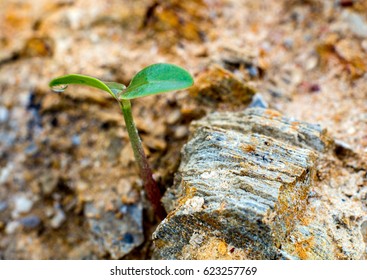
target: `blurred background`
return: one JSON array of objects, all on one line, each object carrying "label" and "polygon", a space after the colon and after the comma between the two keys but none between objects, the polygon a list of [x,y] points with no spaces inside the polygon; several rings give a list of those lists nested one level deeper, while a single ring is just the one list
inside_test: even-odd
[{"label": "blurred background", "polygon": [[163,193],[171,184],[180,159],[180,151],[188,137],[190,122],[214,111],[238,111],[247,107],[255,93],[256,102],[278,110],[288,116],[322,125],[336,138],[351,146],[355,152],[365,158],[367,150],[367,2],[363,0],[282,0],[272,1],[246,0],[168,0],[164,1],[142,0],[35,0],[0,0],[0,259],[151,259],[151,235],[156,223],[144,195],[122,116],[117,105],[105,92],[74,86],[59,94],[51,93],[47,83],[54,77],[70,73],[77,73],[94,76],[102,80],[128,84],[135,73],[144,67],[157,62],[173,63],[185,68],[196,78],[195,86],[188,90],[133,100],[133,113],[156,178]]}]

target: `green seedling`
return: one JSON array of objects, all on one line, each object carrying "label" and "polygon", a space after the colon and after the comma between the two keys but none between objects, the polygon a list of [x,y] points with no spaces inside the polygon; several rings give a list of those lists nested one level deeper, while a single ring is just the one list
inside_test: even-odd
[{"label": "green seedling", "polygon": [[166,215],[161,203],[161,195],[156,182],[153,178],[151,169],[146,156],[144,152],[140,138],[132,116],[131,105],[131,99],[187,88],[193,85],[193,77],[185,70],[177,66],[170,64],[158,63],[160,64],[154,64],[145,68],[136,74],[131,81],[128,87],[122,84],[113,82],[104,82],[92,77],[76,74],[72,74],[56,78],[51,81],[49,85],[53,91],[59,93],[64,91],[68,85],[73,84],[84,85],[89,86],[103,90],[110,94],[118,103],[123,114],[126,126],[135,157],[137,163],[147,196],[153,207],[156,216],[162,220]]}]

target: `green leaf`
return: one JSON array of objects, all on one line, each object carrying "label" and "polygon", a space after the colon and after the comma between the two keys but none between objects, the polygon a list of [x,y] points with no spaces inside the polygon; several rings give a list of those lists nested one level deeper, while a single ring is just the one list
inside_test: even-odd
[{"label": "green leaf", "polygon": [[132,99],[136,98],[170,91],[183,89],[192,86],[194,81],[191,75],[187,71],[180,67],[170,64],[159,63],[148,66],[136,74],[133,78],[126,90],[118,97],[121,99]]},{"label": "green leaf", "polygon": [[114,98],[122,91],[126,88],[125,85],[113,82],[103,82],[93,77],[76,74],[70,74],[53,79],[49,84],[52,89],[57,92],[63,91],[68,85],[72,84],[85,85],[89,86],[103,90],[107,92]]}]

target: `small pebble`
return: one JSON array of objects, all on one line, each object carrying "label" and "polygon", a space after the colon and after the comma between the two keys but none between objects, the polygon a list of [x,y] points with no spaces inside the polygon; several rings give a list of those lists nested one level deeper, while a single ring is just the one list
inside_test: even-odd
[{"label": "small pebble", "polygon": [[252,65],[251,66],[247,68],[247,70],[250,76],[253,78],[259,77],[259,73],[258,68]]},{"label": "small pebble", "polygon": [[119,212],[122,214],[126,214],[128,211],[128,206],[127,205],[123,205],[119,208]]},{"label": "small pebble", "polygon": [[24,151],[26,155],[30,155],[28,156],[34,155],[38,152],[38,148],[36,144],[33,143],[31,144],[30,145],[26,147]]},{"label": "small pebble", "polygon": [[9,117],[9,112],[7,108],[2,106],[0,106],[0,123],[4,123],[8,121]]},{"label": "small pebble", "polygon": [[9,234],[14,234],[20,226],[20,223],[17,221],[12,221],[10,222],[6,225],[6,226],[5,230],[6,234],[11,235]]},{"label": "small pebble", "polygon": [[85,217],[90,218],[96,218],[100,216],[100,210],[95,207],[93,203],[86,203],[84,207],[84,213]]},{"label": "small pebble", "polygon": [[317,66],[319,62],[319,58],[318,57],[313,55],[314,56],[310,56],[306,61],[304,66],[307,71],[313,70]]},{"label": "small pebble", "polygon": [[93,44],[96,44],[101,41],[100,36],[95,33],[93,33],[90,35],[90,39]]},{"label": "small pebble", "polygon": [[56,212],[55,216],[52,218],[50,223],[52,228],[56,229],[60,227],[66,220],[66,216],[64,212],[60,209],[57,209]]},{"label": "small pebble", "polygon": [[7,167],[2,168],[1,172],[0,173],[0,184],[1,184],[7,181],[8,178],[11,173],[11,172],[13,168],[13,164],[9,163],[5,166]]},{"label": "small pebble", "polygon": [[42,194],[46,196],[50,195],[54,192],[57,187],[59,180],[57,176],[55,174],[48,172],[41,176],[39,179],[41,186]]},{"label": "small pebble", "polygon": [[5,211],[8,207],[8,203],[5,201],[0,201],[0,212],[1,212]]},{"label": "small pebble", "polygon": [[311,93],[312,92],[317,92],[321,90],[320,86],[317,84],[311,84],[309,89]]},{"label": "small pebble", "polygon": [[80,136],[78,135],[73,135],[72,138],[72,145],[75,146],[79,146],[81,143]]},{"label": "small pebble", "polygon": [[364,18],[361,14],[347,11],[342,15],[349,25],[349,28],[351,32],[360,37],[367,38],[367,24]]},{"label": "small pebble", "polygon": [[249,108],[255,108],[253,107],[264,108],[264,109],[268,108],[268,104],[267,103],[263,98],[261,94],[257,93],[253,96],[252,101],[249,106]]},{"label": "small pebble", "polygon": [[166,123],[170,125],[177,123],[181,117],[181,113],[178,109],[173,111],[167,116],[166,121]]},{"label": "small pebble", "polygon": [[83,192],[87,190],[88,190],[89,187],[87,183],[83,181],[78,181],[76,184],[76,190],[79,192]]},{"label": "small pebble", "polygon": [[14,197],[14,211],[17,213],[28,213],[31,209],[32,208],[33,204],[32,200],[31,200],[25,196],[21,195]]},{"label": "small pebble", "polygon": [[92,162],[89,158],[82,158],[80,161],[80,167],[83,168],[91,166]]},{"label": "small pebble", "polygon": [[313,38],[314,37],[310,34],[307,34],[303,36],[304,40],[308,42],[312,40]]},{"label": "small pebble", "polygon": [[187,136],[189,131],[188,132],[188,128],[186,126],[182,125],[183,126],[178,126],[175,130],[175,131],[174,135],[176,139],[181,139]]},{"label": "small pebble", "polygon": [[294,44],[294,42],[292,38],[286,38],[285,40],[284,38],[283,45],[288,49],[292,49]]},{"label": "small pebble", "polygon": [[41,222],[41,220],[38,216],[32,215],[30,216],[25,217],[21,219],[20,220],[20,224],[26,229],[33,229],[39,226]]},{"label": "small pebble", "polygon": [[267,52],[270,52],[273,47],[272,48],[272,44],[269,43],[271,42],[266,41],[262,43],[261,46],[262,49]]},{"label": "small pebble", "polygon": [[49,218],[54,215],[54,209],[51,207],[46,207],[44,211],[45,216]]},{"label": "small pebble", "polygon": [[346,132],[348,133],[346,134],[352,135],[356,133],[356,128],[355,127],[351,127],[349,128],[348,128]]}]

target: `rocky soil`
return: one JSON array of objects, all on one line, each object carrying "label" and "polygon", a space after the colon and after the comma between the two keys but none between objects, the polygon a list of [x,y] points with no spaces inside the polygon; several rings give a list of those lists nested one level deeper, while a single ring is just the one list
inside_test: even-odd
[{"label": "rocky soil", "polygon": [[[364,0],[303,0],[281,1],[193,0],[188,1],[118,0],[100,1],[72,0],[35,1],[7,0],[0,3],[0,259],[155,259],[152,235],[158,225],[145,198],[119,108],[107,94],[84,87],[71,87],[61,94],[52,93],[47,86],[51,78],[68,73],[79,73],[95,76],[103,80],[128,84],[133,75],[143,67],[158,62],[167,62],[181,65],[195,76],[195,86],[188,90],[134,100],[133,113],[162,194],[173,185],[174,175],[180,164],[180,151],[188,139],[190,124],[214,112],[241,112],[249,106],[270,107],[290,119],[320,125],[334,144],[331,154],[315,164],[318,181],[326,183],[307,194],[311,203],[320,199],[330,213],[347,212],[347,216],[330,215],[343,231],[352,230],[355,240],[367,242],[367,6]],[[211,237],[201,246],[199,233],[192,247],[186,247],[184,258],[247,258],[240,243],[231,248],[220,234]],[[325,251],[323,258],[367,258],[366,251],[358,252],[346,243],[347,247]],[[304,249],[305,231],[298,230],[299,247],[286,242],[283,254],[296,251],[299,258],[312,258]],[[264,241],[269,236],[263,232]],[[256,253],[255,257],[267,257]],[[322,236],[336,236],[328,233]]]}]

